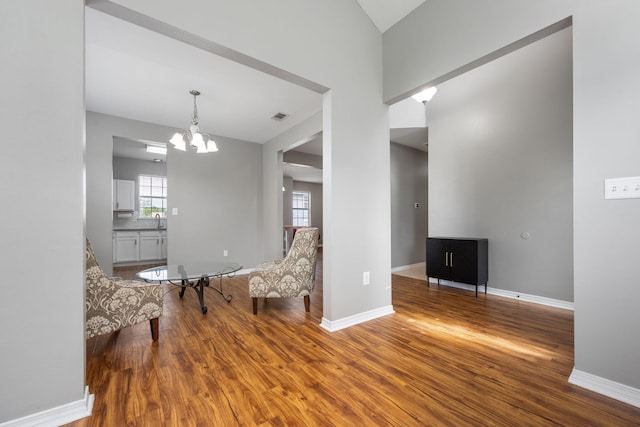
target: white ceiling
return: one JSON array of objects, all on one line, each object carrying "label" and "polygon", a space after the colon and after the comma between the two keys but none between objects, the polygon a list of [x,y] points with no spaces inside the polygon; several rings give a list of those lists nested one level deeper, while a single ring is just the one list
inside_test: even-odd
[{"label": "white ceiling", "polygon": [[[188,92],[194,88],[202,93],[197,100],[201,129],[206,132],[261,144],[321,110],[321,95],[162,35],[142,28],[87,7],[86,12],[86,102],[87,110],[179,128],[189,127],[193,107],[193,97]],[[291,115],[282,121],[275,121],[270,118],[280,112]]]},{"label": "white ceiling", "polygon": [[424,0],[357,0],[361,7],[374,23],[381,33],[383,33],[392,26],[414,10],[416,8],[426,1]]},{"label": "white ceiling", "polygon": [[[188,127],[193,109],[193,97],[188,92],[193,89],[202,92],[197,101],[200,127],[203,132],[258,143],[263,143],[306,119],[322,109],[322,96],[318,93],[229,60],[155,32],[140,27],[87,6],[86,11],[86,108],[90,111],[178,128]],[[421,4],[425,0],[356,0],[382,33]],[[297,150],[321,155],[321,139]],[[130,156],[135,144],[123,144],[128,152],[122,152],[117,155]],[[289,115],[284,121],[276,121],[270,118],[280,112]],[[140,156],[145,157],[141,145]],[[145,158],[150,159],[159,157],[153,155]]]}]

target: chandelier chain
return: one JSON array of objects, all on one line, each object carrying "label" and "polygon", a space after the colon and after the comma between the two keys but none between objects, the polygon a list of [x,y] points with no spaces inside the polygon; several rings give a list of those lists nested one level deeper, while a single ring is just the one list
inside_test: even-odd
[{"label": "chandelier chain", "polygon": [[196,91],[192,91],[191,93],[193,94],[194,98],[194,109],[192,115],[192,124],[197,125],[198,125],[198,114],[197,107],[196,98],[199,93]]}]

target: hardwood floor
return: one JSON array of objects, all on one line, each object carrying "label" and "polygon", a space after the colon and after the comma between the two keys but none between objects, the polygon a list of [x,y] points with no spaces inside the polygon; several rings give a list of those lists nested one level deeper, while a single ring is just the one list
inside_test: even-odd
[{"label": "hardwood floor", "polygon": [[393,275],[393,302],[395,314],[332,333],[319,327],[322,315],[322,269],[319,265],[316,291],[311,297],[311,313],[305,313],[302,299],[260,301],[257,316],[252,315],[246,275],[224,280],[225,289],[234,295],[232,303],[227,303],[215,292],[207,292],[205,299],[210,311],[202,316],[195,293],[187,292],[181,301],[176,288],[166,286],[164,314],[160,320],[160,340],[152,344],[148,322],[87,341],[87,384],[96,397],[92,416],[68,425],[74,426],[414,426],[517,425],[521,426],[580,425],[622,426],[640,425],[640,410],[567,383],[573,364],[573,312],[481,294],[475,299],[472,292],[442,286],[427,288],[424,281]]}]

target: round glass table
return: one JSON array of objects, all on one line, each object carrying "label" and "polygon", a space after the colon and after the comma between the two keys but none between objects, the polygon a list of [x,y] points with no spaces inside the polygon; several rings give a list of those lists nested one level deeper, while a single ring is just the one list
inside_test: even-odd
[{"label": "round glass table", "polygon": [[[198,263],[168,265],[150,268],[136,273],[136,277],[141,280],[148,282],[168,283],[177,286],[181,287],[180,294],[181,299],[184,295],[185,289],[190,288],[194,289],[198,296],[203,315],[207,313],[207,308],[204,303],[204,288],[209,287],[217,292],[228,302],[232,300],[232,295],[225,295],[222,288],[222,276],[233,277],[237,271],[242,270],[242,265],[234,262],[204,262]],[[211,286],[211,280],[219,277],[219,288]]]}]

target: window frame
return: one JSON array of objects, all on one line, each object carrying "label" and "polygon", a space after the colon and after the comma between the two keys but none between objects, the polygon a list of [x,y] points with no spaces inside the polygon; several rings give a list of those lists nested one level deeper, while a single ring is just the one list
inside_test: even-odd
[{"label": "window frame", "polygon": [[[160,214],[160,218],[167,218],[167,213],[168,209],[167,202],[167,177],[163,176],[146,174],[138,174],[138,219],[155,219],[155,214]],[[151,185],[147,186],[144,186],[150,188],[150,195],[143,195],[143,179],[146,178],[151,178]],[[143,207],[143,200],[150,200],[151,207],[150,205],[151,212],[149,216],[143,214],[143,213],[147,206]],[[153,195],[155,189],[160,189],[162,196]],[[160,206],[161,211],[153,211],[158,208],[158,204],[153,202],[159,200],[161,201]],[[153,185],[154,181],[159,179],[161,180],[161,186]]]},{"label": "window frame", "polygon": [[[298,191],[294,190],[292,193],[292,225],[295,227],[304,227],[311,226],[311,193],[307,191]],[[303,195],[306,200],[307,207],[296,207],[295,198],[297,194]],[[305,216],[295,215],[300,212],[306,212],[306,219]],[[299,223],[300,219],[306,220],[306,224],[304,223]]]}]

